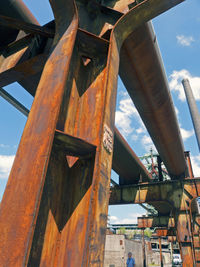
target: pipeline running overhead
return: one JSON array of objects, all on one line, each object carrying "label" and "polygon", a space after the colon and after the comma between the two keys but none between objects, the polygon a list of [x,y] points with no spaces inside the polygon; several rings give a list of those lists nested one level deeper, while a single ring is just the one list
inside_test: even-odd
[{"label": "pipeline running overhead", "polygon": [[179,128],[172,99],[170,94],[167,80],[163,64],[156,39],[156,37],[150,22],[148,22],[140,27],[127,38],[122,47],[120,57],[120,76],[142,119],[172,179],[184,177],[187,175],[187,168],[184,156],[184,150]]},{"label": "pipeline running overhead", "polygon": [[145,167],[141,161],[134,152],[123,137],[119,132],[115,126],[114,143],[113,158],[112,169],[119,175],[120,179],[120,184],[131,184],[138,183],[140,178],[141,178],[142,182],[151,180],[152,178],[150,174]]}]

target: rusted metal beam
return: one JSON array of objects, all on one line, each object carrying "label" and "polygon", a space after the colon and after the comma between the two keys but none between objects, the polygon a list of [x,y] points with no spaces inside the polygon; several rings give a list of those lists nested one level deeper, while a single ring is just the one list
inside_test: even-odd
[{"label": "rusted metal beam", "polygon": [[[6,86],[12,83],[17,81],[19,82],[20,80],[27,79],[32,76],[40,72],[48,58],[48,55],[46,54],[40,54],[36,56],[17,64],[13,64],[15,65],[13,67],[9,66],[9,68],[6,68],[5,64],[7,63],[5,62],[4,61],[4,65],[1,66],[0,69],[4,69],[4,71],[0,73],[0,87]],[[32,92],[30,91],[31,94],[33,94],[36,92]],[[11,65],[11,62],[9,62],[9,65]]]},{"label": "rusted metal beam", "polygon": [[138,224],[138,228],[147,228],[164,227],[173,227],[175,226],[173,217],[167,216],[149,216],[147,217],[138,217],[137,220]]},{"label": "rusted metal beam", "polygon": [[146,267],[146,258],[145,245],[144,233],[144,229],[142,229],[142,243],[143,257],[143,267]]},{"label": "rusted metal beam", "polygon": [[12,42],[5,46],[1,47],[0,48],[1,54],[5,56],[5,58],[9,56],[10,55],[12,55],[17,52],[21,50],[31,44],[32,40],[33,40],[34,36],[33,34],[28,34],[23,37],[18,39],[13,42]]},{"label": "rusted metal beam", "polygon": [[[63,6],[58,10],[62,13],[54,13],[60,17],[64,13],[65,20],[59,20],[57,28],[51,55],[46,64],[42,76],[27,123],[25,127],[15,160],[7,185],[6,190],[1,203],[0,220],[1,229],[4,229],[1,235],[0,250],[1,255],[0,266],[27,266],[29,258],[39,206],[43,188],[56,126],[57,120],[64,91],[66,79],[68,75],[70,61],[77,30],[78,26],[77,16],[73,4],[69,1],[65,1]],[[26,159],[21,169],[21,162],[22,159]],[[61,2],[58,0],[56,10]],[[14,251],[10,256],[10,250]],[[62,67],[62,73],[59,71]],[[18,178],[16,179],[16,173]]]},{"label": "rusted metal beam", "polygon": [[[38,25],[38,22],[27,7],[26,6],[22,0],[14,0],[16,1],[10,0],[1,0],[0,11],[0,15],[14,18],[21,21]],[[0,42],[1,46],[4,46],[16,40],[17,36],[18,36],[19,30],[13,29],[14,28],[5,27],[0,25]]]},{"label": "rusted metal beam", "polygon": [[[119,132],[115,126],[114,137],[113,158],[112,163],[112,167],[119,175],[123,176],[125,181],[129,184],[133,184],[137,182],[141,177],[145,180],[146,179],[151,179],[150,175],[142,163],[136,155],[129,146],[125,140],[119,133]],[[0,88],[0,96],[1,96],[7,101],[21,112],[26,116],[28,116],[29,112],[29,110],[23,105],[9,94],[2,88]],[[79,148],[78,144],[77,145],[77,155],[80,154],[80,150],[78,153],[78,148]],[[55,137],[60,135],[58,130]],[[76,143],[78,143],[78,141],[76,137],[75,142]],[[91,152],[88,151],[86,154]],[[66,141],[66,139],[64,143],[68,142]],[[60,134],[62,135],[62,131]],[[67,145],[62,144],[65,146]],[[125,161],[123,160],[126,159]],[[130,167],[131,164],[131,169]]]},{"label": "rusted metal beam", "polygon": [[[121,204],[126,204],[153,203],[157,201],[163,201],[174,207],[178,209],[182,208],[184,210],[185,205],[183,201],[190,201],[194,197],[196,197],[196,186],[198,187],[200,184],[200,178],[188,179],[188,178],[181,181],[169,181],[153,183],[142,183],[137,185],[116,187],[112,188],[110,199],[110,205]],[[171,193],[176,191],[177,198]],[[184,200],[182,199],[184,194]]]},{"label": "rusted metal beam", "polygon": [[[129,184],[133,184],[137,182],[141,177],[145,180],[146,179],[151,179],[150,175],[142,163],[136,155],[129,146],[125,139],[119,134],[119,132],[115,126],[114,135],[114,141],[113,154],[112,167],[117,173],[118,174],[124,177],[124,181]],[[29,111],[27,108],[9,94],[2,88],[0,88],[0,96],[1,96],[7,101],[21,112],[26,116],[28,117]],[[56,138],[57,134],[59,137],[59,131],[57,131],[55,137]],[[78,151],[78,143],[77,146],[77,154],[81,154]],[[75,142],[79,143],[76,137]],[[144,208],[148,210],[145,206]],[[62,131],[60,134],[62,135]],[[89,153],[88,151],[86,154]],[[66,139],[65,142],[66,144]]]},{"label": "rusted metal beam", "polygon": [[190,152],[189,151],[185,151],[185,155],[187,163],[189,175],[190,178],[194,178],[194,177],[191,161],[190,156]]},{"label": "rusted metal beam", "polygon": [[[81,38],[77,35],[78,27],[78,15],[76,7],[72,1],[52,0],[51,4],[55,15],[56,31],[52,46],[50,55],[45,65],[36,94],[18,150],[1,205],[0,224],[2,231],[0,235],[0,265],[8,267],[29,266],[80,266],[103,266],[103,259],[110,185],[110,175],[112,164],[115,105],[120,49],[124,41],[138,26],[182,1],[147,0],[135,6],[116,23],[111,33],[109,42],[94,34],[95,23],[91,23],[94,19],[94,14],[98,15],[98,5],[91,17],[90,6],[83,12],[79,5],[79,25],[83,25],[84,21],[80,17],[80,13],[87,14],[88,18],[83,29],[91,33],[84,32]],[[87,144],[87,152],[92,146],[97,148],[91,157],[77,159],[76,137],[84,151]],[[56,143],[58,139],[68,143],[66,145],[57,147]],[[95,50],[84,49],[94,40]],[[102,28],[105,23],[104,16],[100,20],[104,24],[98,24],[98,29]],[[70,144],[71,148],[65,148]]]},{"label": "rusted metal beam", "polygon": [[145,181],[149,181],[153,178],[151,176],[143,164],[137,156],[133,151],[126,141],[116,128],[115,127],[114,145],[113,162],[112,166],[113,170],[119,174],[120,178],[120,184],[129,184],[138,183],[139,180]]},{"label": "rusted metal beam", "polygon": [[35,34],[51,38],[55,37],[54,36],[55,32],[50,29],[46,28],[47,27],[40,26],[22,21],[20,21],[11,17],[4,16],[0,15],[0,25],[3,26],[8,27],[19,30],[23,30],[24,32],[29,33]]},{"label": "rusted metal beam", "polygon": [[8,93],[2,88],[0,88],[0,96],[2,97],[17,109],[26,116],[28,116],[29,112],[29,110],[23,105]]},{"label": "rusted metal beam", "polygon": [[176,235],[176,232],[174,227],[170,228],[166,228],[158,227],[156,230],[157,236],[161,237],[174,236]]},{"label": "rusted metal beam", "polygon": [[161,238],[159,235],[159,244],[160,258],[160,266],[163,267],[163,263],[162,250],[162,245]]},{"label": "rusted metal beam", "polygon": [[66,155],[76,156],[79,157],[90,156],[90,157],[95,154],[96,148],[97,147],[84,141],[79,138],[76,138],[74,137],[63,133],[62,131],[56,130],[54,144],[58,150],[62,150],[64,151]]},{"label": "rusted metal beam", "polygon": [[177,218],[174,219],[177,221],[177,234],[176,234],[180,249],[180,253],[182,258],[183,263],[183,267],[191,266],[191,264],[195,265],[196,264],[195,257],[195,253],[193,245],[191,228],[190,221],[190,217],[187,211],[186,213],[178,214],[177,213]]}]

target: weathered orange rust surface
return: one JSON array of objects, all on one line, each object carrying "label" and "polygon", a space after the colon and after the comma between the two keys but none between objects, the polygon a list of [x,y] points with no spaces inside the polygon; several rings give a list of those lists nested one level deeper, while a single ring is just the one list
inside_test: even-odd
[{"label": "weathered orange rust surface", "polygon": [[149,216],[147,217],[138,217],[137,221],[138,223],[138,228],[147,228],[164,227],[174,227],[174,219],[172,217],[168,216]]},{"label": "weathered orange rust surface", "polygon": [[[23,266],[27,265],[33,238],[34,231],[41,197],[50,155],[58,116],[68,73],[70,60],[72,52],[78,25],[76,12],[71,1],[66,2],[56,1],[57,5],[56,9],[63,11],[65,18],[55,11],[55,15],[65,19],[60,21],[61,25],[57,25],[57,29],[51,55],[46,63],[28,119],[21,140],[2,201],[0,215],[0,226],[3,231],[0,238],[0,265],[4,267],[11,266]],[[66,17],[66,11],[69,7],[71,6],[67,21]]]},{"label": "weathered orange rust surface", "polygon": [[[74,266],[103,266],[104,248],[110,185],[110,177],[112,165],[115,108],[118,72],[121,47],[128,37],[139,26],[182,1],[178,0],[146,0],[128,10],[129,1],[114,4],[116,10],[128,13],[120,14],[106,7],[100,7],[108,13],[103,13],[98,5],[94,5],[91,13],[91,1],[85,6],[78,1],[50,0],[55,17],[56,30],[49,56],[44,68],[36,93],[33,105],[30,112],[1,205],[0,216],[0,266],[6,267],[31,266],[55,267]],[[133,190],[136,203],[150,202],[155,203],[159,201],[164,203],[160,210],[168,214],[171,208],[180,208],[184,203],[181,198],[174,200],[169,194],[173,184],[167,186],[167,192],[164,190],[166,186],[155,185],[149,194],[149,185],[142,185],[142,191]],[[18,75],[17,70],[21,65],[17,63],[24,55],[25,51],[21,51],[5,61],[2,68],[5,78],[12,66],[12,73]],[[188,193],[184,200],[189,198],[194,189],[194,185],[187,187]],[[121,195],[120,201],[128,201],[131,194],[127,191],[128,195]],[[41,71],[43,64],[38,64],[35,73],[27,72],[34,75]],[[106,24],[108,17],[111,13],[116,15],[111,18],[112,26]],[[117,192],[111,198],[111,202],[119,197]],[[182,194],[182,187],[178,186],[176,192]],[[98,36],[102,34],[107,36],[107,40]],[[110,38],[106,30],[111,29]],[[94,21],[94,13],[98,19]],[[22,76],[23,79],[30,76]]]}]

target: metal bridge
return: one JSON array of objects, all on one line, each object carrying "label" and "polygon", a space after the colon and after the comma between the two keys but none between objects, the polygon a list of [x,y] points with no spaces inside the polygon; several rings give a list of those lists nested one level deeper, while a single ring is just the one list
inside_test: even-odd
[{"label": "metal bridge", "polygon": [[[1,42],[0,75],[1,95],[28,116],[26,124],[2,201],[0,212],[0,266],[5,267],[40,266],[68,267],[83,266],[103,266],[103,261],[108,205],[139,203],[147,203],[153,205],[158,212],[158,216],[147,222],[162,227],[163,235],[172,228],[168,223],[173,218],[174,224],[171,233],[176,234],[179,243],[184,266],[200,266],[199,218],[193,207],[193,203],[200,193],[200,179],[193,177],[191,169],[185,159],[183,145],[159,50],[150,20],[178,4],[183,0],[74,0],[50,0],[55,19],[41,27],[21,0],[2,0],[0,8],[0,38]],[[150,174],[114,126],[118,73],[121,78],[145,125],[172,180],[153,182]],[[3,90],[3,87],[16,81],[35,98],[30,112]],[[120,175],[119,183],[110,189],[110,177],[112,168]]]}]

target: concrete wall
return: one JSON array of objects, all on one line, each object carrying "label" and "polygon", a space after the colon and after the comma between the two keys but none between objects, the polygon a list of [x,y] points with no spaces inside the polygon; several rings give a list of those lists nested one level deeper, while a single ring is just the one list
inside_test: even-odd
[{"label": "concrete wall", "polygon": [[[160,254],[159,250],[155,251],[156,250],[152,251],[151,251],[146,255],[148,266],[160,266]],[[171,266],[172,261],[171,256],[171,252],[165,252],[167,251],[163,252],[162,251],[163,262],[164,266]]]},{"label": "concrete wall", "polygon": [[107,235],[106,238],[105,250],[104,263],[104,267],[125,267],[126,265],[126,261],[128,256],[128,252],[132,252],[134,259],[135,257],[136,267],[138,267],[142,266],[143,260],[142,248],[142,244],[140,241],[136,241],[130,240],[125,239],[124,235]]},{"label": "concrete wall", "polygon": [[142,245],[141,241],[125,240],[125,249],[126,259],[127,261],[128,253],[129,252],[131,252],[133,256],[133,258],[135,258],[136,267],[144,266],[143,265],[143,256]]},{"label": "concrete wall", "polygon": [[[125,239],[125,235],[107,235],[106,238],[105,250],[104,263],[104,267],[125,267],[127,258],[128,252],[132,252],[134,259],[135,257],[136,267],[142,267],[143,265],[143,258],[142,243],[141,241],[131,240]],[[153,266],[160,266],[160,257],[159,250],[155,251],[152,250],[150,242],[147,242],[145,246],[146,258],[146,263],[148,267]],[[170,266],[171,261],[171,257],[170,252],[163,252],[163,260],[164,266]]]},{"label": "concrete wall", "polygon": [[125,239],[124,235],[107,235],[106,237],[105,250],[104,263],[104,267],[124,267],[125,265]]}]

